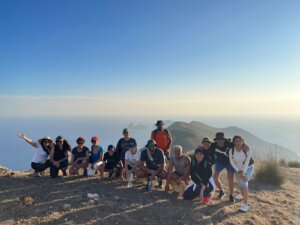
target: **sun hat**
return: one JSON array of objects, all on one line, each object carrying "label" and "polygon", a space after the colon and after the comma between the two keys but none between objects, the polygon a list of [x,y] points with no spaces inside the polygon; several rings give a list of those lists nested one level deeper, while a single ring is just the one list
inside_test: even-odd
[{"label": "sun hat", "polygon": [[214,141],[219,140],[226,140],[225,136],[223,132],[219,132],[217,133],[216,134],[216,138],[215,136]]},{"label": "sun hat", "polygon": [[207,143],[211,143],[210,139],[206,137],[205,136],[202,140],[202,143],[207,142]]},{"label": "sun hat", "polygon": [[162,120],[158,120],[155,125],[157,126],[160,125],[165,125],[165,124]]},{"label": "sun hat", "polygon": [[39,143],[41,143],[45,140],[49,140],[50,142],[54,142],[53,141],[50,136],[45,136],[38,140]]}]

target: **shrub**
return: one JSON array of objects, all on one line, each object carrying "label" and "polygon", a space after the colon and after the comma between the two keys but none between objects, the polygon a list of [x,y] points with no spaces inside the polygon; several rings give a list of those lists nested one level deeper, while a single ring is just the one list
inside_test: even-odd
[{"label": "shrub", "polygon": [[287,163],[285,159],[281,159],[280,161],[279,159],[279,165],[282,167],[286,167],[287,165]]},{"label": "shrub", "polygon": [[298,161],[291,161],[289,162],[288,163],[288,167],[295,168],[300,168],[300,162]]},{"label": "shrub", "polygon": [[255,177],[256,180],[269,184],[276,185],[274,186],[279,186],[283,184],[285,180],[285,179],[282,168],[280,168],[279,164],[274,160],[270,160],[268,161],[264,161],[257,165],[257,167]]}]

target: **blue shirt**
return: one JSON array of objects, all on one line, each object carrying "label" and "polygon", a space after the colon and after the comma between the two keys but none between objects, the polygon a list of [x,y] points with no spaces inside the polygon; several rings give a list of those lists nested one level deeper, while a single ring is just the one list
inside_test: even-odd
[{"label": "blue shirt", "polygon": [[99,160],[100,160],[101,153],[103,153],[103,148],[100,146],[98,146],[98,150],[96,154],[95,152],[94,154],[93,147],[92,145],[90,155],[89,162],[92,164],[98,161]]}]

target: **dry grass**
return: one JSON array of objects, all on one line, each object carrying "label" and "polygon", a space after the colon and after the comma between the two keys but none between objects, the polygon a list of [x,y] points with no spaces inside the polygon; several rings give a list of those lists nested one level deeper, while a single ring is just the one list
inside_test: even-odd
[{"label": "dry grass", "polygon": [[280,186],[285,182],[285,178],[283,170],[283,168],[279,166],[279,164],[274,160],[268,160],[270,161],[266,161],[259,163],[257,163],[256,168],[255,179],[261,182],[268,183],[266,184],[271,184],[276,186]]}]

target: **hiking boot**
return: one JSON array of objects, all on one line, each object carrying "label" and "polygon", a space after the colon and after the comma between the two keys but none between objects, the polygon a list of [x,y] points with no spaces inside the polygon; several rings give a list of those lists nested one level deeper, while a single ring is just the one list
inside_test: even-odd
[{"label": "hiking boot", "polygon": [[242,212],[247,212],[249,210],[250,206],[248,204],[244,203],[239,210]]},{"label": "hiking boot", "polygon": [[218,196],[219,199],[222,199],[227,195],[222,191],[221,190]]},{"label": "hiking boot", "polygon": [[235,203],[235,199],[233,195],[230,195],[229,198],[229,202],[231,203]]}]

